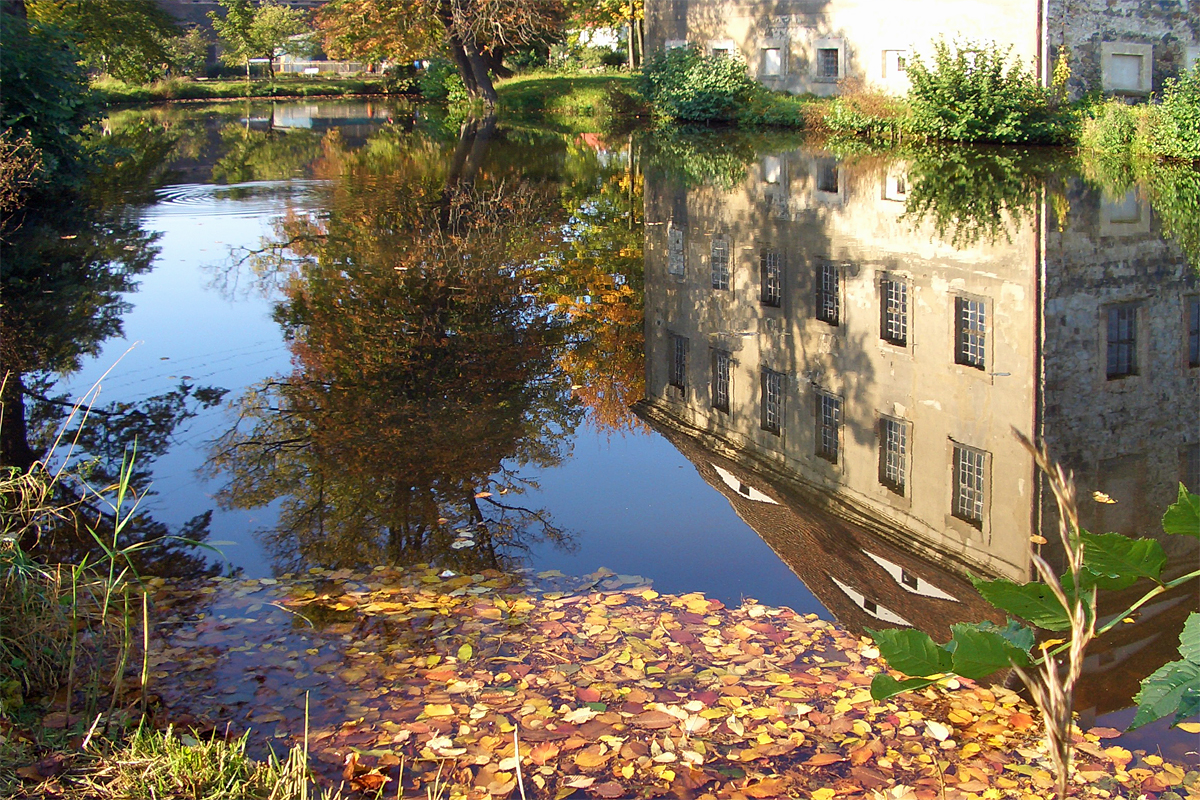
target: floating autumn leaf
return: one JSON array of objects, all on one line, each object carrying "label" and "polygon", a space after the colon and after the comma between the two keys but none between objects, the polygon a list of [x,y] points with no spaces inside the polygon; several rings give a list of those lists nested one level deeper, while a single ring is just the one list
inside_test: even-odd
[{"label": "floating autumn leaf", "polygon": [[530,752],[530,759],[534,765],[542,766],[558,756],[560,748],[552,742],[540,742],[533,746]]}]

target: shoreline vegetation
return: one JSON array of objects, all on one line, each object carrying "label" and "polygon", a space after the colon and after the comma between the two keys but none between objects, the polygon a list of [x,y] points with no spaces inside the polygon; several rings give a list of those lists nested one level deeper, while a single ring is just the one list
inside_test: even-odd
[{"label": "shoreline vegetation", "polygon": [[[529,582],[490,572],[464,576],[421,565],[405,570],[381,567],[367,572],[316,569],[275,579],[215,579],[169,586],[161,578],[146,581],[148,633],[143,641],[140,597],[130,627],[134,647],[107,714],[68,716],[61,699],[38,721],[17,715],[0,728],[0,773],[12,776],[0,791],[39,797],[226,797],[379,796],[611,798],[633,796],[876,798],[919,800],[1047,796],[1055,778],[1035,709],[1010,690],[955,679],[900,700],[872,701],[869,682],[883,669],[877,647],[829,622],[748,600],[734,609],[698,594],[662,595],[637,578],[603,571],[575,580],[551,571]],[[1200,774],[1155,755],[1112,745],[1115,729],[1075,730],[1077,754],[1070,779],[1076,796],[1098,798],[1172,792],[1178,797],[1200,795]],[[100,720],[114,729],[108,739],[95,734]],[[150,714],[139,724],[141,698],[148,697]],[[310,768],[319,788],[305,787]]]}]

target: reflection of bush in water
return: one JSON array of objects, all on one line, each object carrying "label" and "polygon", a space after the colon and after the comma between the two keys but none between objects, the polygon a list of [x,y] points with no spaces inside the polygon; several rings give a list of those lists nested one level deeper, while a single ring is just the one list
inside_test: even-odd
[{"label": "reflection of bush in water", "polygon": [[799,135],[787,136],[745,133],[739,131],[725,130],[713,132],[675,128],[664,128],[647,135],[644,141],[643,153],[645,169],[665,172],[688,187],[708,185],[727,191],[744,182],[747,166],[756,161],[761,153],[786,151],[800,146],[802,140]]},{"label": "reflection of bush in water", "polygon": [[934,225],[937,236],[960,248],[983,242],[992,243],[1011,240],[1013,230],[1035,213],[1041,190],[1050,171],[1050,160],[1036,157],[1023,150],[980,149],[963,147],[947,147],[915,150],[908,169],[910,187],[904,217],[916,224],[928,221]]}]

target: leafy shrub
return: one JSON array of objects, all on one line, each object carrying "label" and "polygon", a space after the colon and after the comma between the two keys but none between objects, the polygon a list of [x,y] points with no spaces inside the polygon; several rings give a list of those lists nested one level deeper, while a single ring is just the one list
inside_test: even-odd
[{"label": "leafy shrub", "polygon": [[1002,48],[993,43],[979,46],[949,45],[944,41],[936,41],[932,63],[927,65],[918,55],[911,58],[907,70],[912,85],[908,95],[912,110],[912,127],[915,132],[933,139],[948,141],[1010,144],[1029,143],[1055,144],[1069,141],[1071,137],[1071,116],[1052,103],[1052,92],[1040,85],[1036,77],[1017,62],[1009,63],[1010,48]]},{"label": "leafy shrub", "polygon": [[1162,101],[1153,111],[1150,117],[1145,148],[1149,154],[1161,157],[1188,160],[1200,160],[1200,70],[1193,69],[1178,79],[1170,79],[1165,83]]},{"label": "leafy shrub", "polygon": [[825,103],[815,105],[808,117],[810,127],[836,135],[873,138],[894,136],[907,122],[907,108],[903,101],[882,92],[868,88],[860,81],[843,81],[840,95]]},{"label": "leafy shrub", "polygon": [[455,65],[448,60],[440,59],[433,59],[429,64],[418,76],[416,81],[419,92],[426,100],[456,102],[467,99],[467,92]]},{"label": "leafy shrub", "polygon": [[1108,152],[1119,152],[1130,148],[1137,133],[1138,125],[1138,116],[1135,109],[1118,100],[1112,99],[1097,106],[1084,118],[1080,141],[1084,148]]},{"label": "leafy shrub", "polygon": [[739,58],[727,56],[706,56],[691,48],[677,48],[658,54],[645,64],[638,82],[638,90],[656,113],[669,120],[698,123],[731,122],[738,118],[741,107],[757,91],[758,85],[748,76],[745,62]]}]

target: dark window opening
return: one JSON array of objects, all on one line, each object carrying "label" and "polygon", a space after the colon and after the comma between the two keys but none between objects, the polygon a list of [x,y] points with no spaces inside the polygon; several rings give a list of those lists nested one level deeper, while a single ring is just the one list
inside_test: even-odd
[{"label": "dark window opening", "polygon": [[817,52],[818,77],[826,79],[836,79],[840,76],[839,59],[839,49],[835,48],[820,48]]},{"label": "dark window opening", "polygon": [[1107,354],[1106,377],[1110,380],[1119,379],[1137,374],[1136,342],[1137,308],[1134,304],[1109,307],[1107,323]]},{"label": "dark window opening", "polygon": [[902,569],[900,578],[900,582],[904,585],[914,590],[918,589],[919,585],[919,579],[907,571]]},{"label": "dark window opening", "polygon": [[687,359],[689,342],[686,337],[672,336],[672,358],[670,366],[670,385],[686,393]]}]

